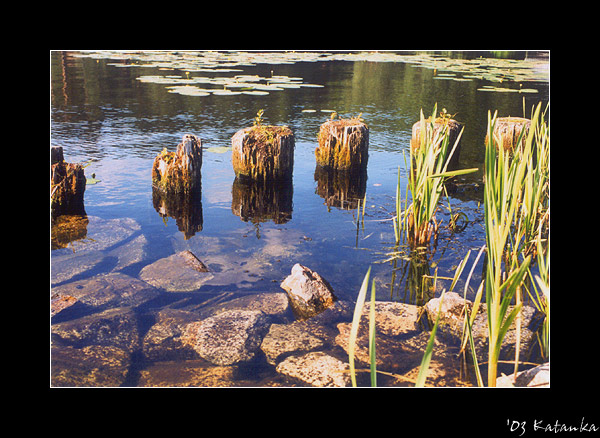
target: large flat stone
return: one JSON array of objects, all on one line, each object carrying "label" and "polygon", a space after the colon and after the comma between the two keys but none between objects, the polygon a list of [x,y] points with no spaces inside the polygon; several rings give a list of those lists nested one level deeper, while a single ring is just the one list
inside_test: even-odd
[{"label": "large flat stone", "polygon": [[189,251],[182,251],[168,257],[160,259],[144,267],[139,274],[139,278],[156,287],[163,289],[168,292],[191,292],[199,290],[203,284],[213,278],[213,274],[209,272],[205,265],[200,261]]},{"label": "large flat stone", "polygon": [[201,321],[188,324],[183,332],[184,342],[190,344],[202,358],[216,365],[231,365],[252,360],[258,351],[263,339],[269,328],[270,322],[268,316],[260,311],[236,310],[230,310],[205,319]]}]

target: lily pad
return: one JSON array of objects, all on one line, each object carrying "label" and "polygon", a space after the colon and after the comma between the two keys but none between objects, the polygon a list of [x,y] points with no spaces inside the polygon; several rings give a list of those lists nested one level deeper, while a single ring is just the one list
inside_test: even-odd
[{"label": "lily pad", "polygon": [[229,90],[216,90],[211,93],[214,95],[238,95],[243,93],[241,92],[236,92]]},{"label": "lily pad", "polygon": [[171,89],[167,92],[180,94],[190,96],[207,96],[211,93],[197,87],[191,86],[180,86],[178,87],[170,87]]},{"label": "lily pad", "polygon": [[206,152],[219,153],[226,153],[231,151],[232,149],[231,147],[223,146],[218,146],[214,147],[211,147],[204,149]]},{"label": "lily pad", "polygon": [[95,178],[91,177],[93,178],[86,178],[86,185],[93,185],[98,183],[102,181]]},{"label": "lily pad", "polygon": [[538,90],[536,89],[523,88],[519,90],[519,93],[538,93]]},{"label": "lily pad", "polygon": [[268,95],[269,93],[268,91],[252,90],[250,91],[242,91],[242,94],[253,95]]}]

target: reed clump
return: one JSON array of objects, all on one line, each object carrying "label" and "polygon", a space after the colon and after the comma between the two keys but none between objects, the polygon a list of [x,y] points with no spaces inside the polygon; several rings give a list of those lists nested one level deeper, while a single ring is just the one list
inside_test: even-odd
[{"label": "reed clump", "polygon": [[444,182],[451,177],[474,172],[478,169],[468,169],[449,171],[448,168],[459,144],[463,129],[456,135],[450,133],[454,126],[453,121],[442,112],[437,118],[437,103],[430,118],[425,119],[421,109],[417,140],[411,141],[410,156],[410,168],[407,188],[410,192],[412,202],[408,206],[408,194],[406,195],[405,210],[401,212],[400,173],[398,177],[398,183],[396,195],[396,217],[394,222],[396,242],[400,243],[403,233],[411,249],[426,248],[437,241],[440,225],[436,217],[436,213],[439,207],[439,201],[444,189]]},{"label": "reed clump", "polygon": [[[536,107],[526,138],[523,130],[516,144],[524,143],[512,154],[495,146],[502,143],[502,138],[496,134],[495,127],[497,112],[492,116],[488,112],[488,133],[492,133],[486,143],[485,166],[485,193],[484,204],[487,256],[487,263],[485,275],[485,289],[488,314],[489,348],[488,373],[488,386],[496,386],[497,368],[502,340],[513,321],[518,320],[522,306],[522,292],[525,277],[529,270],[534,254],[540,256],[547,251],[547,241],[542,236],[549,217],[547,206],[549,198],[549,135],[540,104]],[[509,312],[509,306],[514,296],[516,305]],[[518,363],[518,349],[514,363]]]}]

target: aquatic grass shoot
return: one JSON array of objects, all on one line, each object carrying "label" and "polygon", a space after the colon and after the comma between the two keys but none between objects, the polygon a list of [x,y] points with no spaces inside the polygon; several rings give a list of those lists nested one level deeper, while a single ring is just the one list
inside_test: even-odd
[{"label": "aquatic grass shoot", "polygon": [[[356,343],[362,312],[366,297],[370,277],[371,267],[369,267],[361,285],[355,306],[348,345],[349,364],[351,380],[353,388],[357,386],[356,379],[355,361],[354,360]],[[375,374],[375,360],[374,325],[373,328],[373,338],[369,337],[369,346],[371,362],[371,375]],[[371,301],[374,302],[375,289],[373,283]],[[374,304],[371,304],[372,312],[374,312]],[[373,341],[371,344],[371,338]]]},{"label": "aquatic grass shoot", "polygon": [[435,323],[431,331],[430,337],[427,344],[420,366],[419,372],[416,380],[415,387],[424,387],[433,351],[437,329],[438,328],[445,291],[444,289],[440,297],[440,302],[438,312]]},{"label": "aquatic grass shoot", "polygon": [[[410,147],[410,167],[406,199],[404,212],[401,211],[400,184],[400,172],[398,176],[398,184],[396,194],[396,218],[394,222],[396,242],[400,243],[402,231],[406,235],[409,245],[413,248],[428,247],[432,240],[436,242],[439,229],[439,224],[436,217],[440,197],[443,191],[444,183],[447,178],[474,172],[479,169],[466,169],[451,171],[447,170],[452,157],[460,141],[464,128],[459,133],[453,145],[450,145],[448,119],[443,112],[441,118],[436,118],[437,108],[437,103],[430,118],[425,119],[423,111],[420,112],[420,131],[418,147]],[[442,120],[441,129],[435,129],[435,122]],[[412,203],[408,206],[408,191],[410,191]]]},{"label": "aquatic grass shoot", "polygon": [[[487,264],[485,286],[488,315],[489,348],[488,371],[488,386],[496,386],[497,368],[502,341],[508,329],[520,312],[522,305],[520,294],[522,282],[531,262],[531,254],[526,255],[521,242],[526,241],[524,219],[529,214],[527,206],[523,201],[529,175],[533,142],[541,104],[537,106],[532,121],[532,125],[526,141],[515,157],[494,145],[494,141],[501,143],[495,135],[489,135],[486,145],[485,162],[484,214],[486,232]],[[488,116],[488,133],[493,133],[497,114],[492,117],[489,111]],[[512,311],[508,312],[509,305],[516,293],[517,302]],[[518,363],[518,348],[515,362]]]}]

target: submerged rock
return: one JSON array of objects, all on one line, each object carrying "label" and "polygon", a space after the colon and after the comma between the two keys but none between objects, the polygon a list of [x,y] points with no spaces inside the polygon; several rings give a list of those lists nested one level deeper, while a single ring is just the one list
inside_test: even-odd
[{"label": "submerged rock", "polygon": [[[141,234],[134,236],[142,230],[140,226],[133,218],[104,219],[94,216],[85,216],[77,223],[84,228],[80,230],[72,229],[70,233],[80,233],[81,237],[68,241],[67,246],[53,243],[53,249],[51,253],[51,281],[53,285],[65,282],[72,279],[76,276],[92,271],[104,270],[109,271],[123,268],[139,261],[145,257],[144,247],[146,243],[145,237]],[[54,240],[59,239],[61,231],[59,226],[53,226],[51,235]]]},{"label": "submerged rock", "polygon": [[[444,297],[438,332],[441,338],[447,338],[449,342],[453,339],[458,343],[462,338],[463,330],[464,309],[466,305],[470,315],[473,303],[465,299],[455,292],[447,292]],[[532,306],[523,306],[521,313],[521,323],[520,348],[521,360],[526,360],[531,355],[537,341],[536,331],[544,317]],[[472,331],[477,358],[480,362],[488,359],[488,327],[487,304],[481,303],[472,326]],[[516,319],[507,331],[504,337],[499,359],[514,360],[515,351],[517,342],[517,321]],[[440,298],[434,298],[425,305],[430,323],[434,324],[438,313]],[[508,306],[509,313],[515,306]],[[466,348],[470,350],[469,343]]]},{"label": "submerged rock", "polygon": [[213,366],[200,359],[201,360],[190,360],[174,362],[159,362],[151,365],[140,371],[140,377],[138,382],[138,386],[143,387],[228,387],[235,386],[235,367],[227,366]]},{"label": "submerged rock", "polygon": [[261,345],[261,349],[265,354],[268,363],[275,365],[286,357],[294,353],[314,351],[332,344],[335,333],[332,329],[328,330],[326,327],[308,323],[307,321],[297,321],[290,324],[272,324]]},{"label": "submerged rock", "polygon": [[550,374],[549,363],[547,362],[537,366],[528,370],[518,372],[515,379],[515,375],[503,376],[497,378],[496,383],[497,387],[550,387]]},{"label": "submerged rock", "polygon": [[53,316],[65,309],[73,305],[78,302],[77,298],[66,294],[60,293],[56,293],[51,296],[51,316]]},{"label": "submerged rock", "polygon": [[302,356],[293,356],[289,357],[280,363],[276,368],[277,372],[315,387],[345,387],[350,385],[349,365],[330,355],[324,352],[311,352]]},{"label": "submerged rock", "polygon": [[52,298],[63,296],[71,296],[86,305],[105,308],[128,306],[137,306],[154,298],[159,295],[159,291],[152,286],[140,280],[121,273],[109,273],[100,275],[87,279],[72,282],[52,288]]},{"label": "submerged rock", "polygon": [[130,364],[130,354],[124,350],[113,346],[92,345],[81,348],[76,348],[69,346],[53,345],[51,351],[51,386],[56,387],[119,387],[125,380]]},{"label": "submerged rock", "polygon": [[142,343],[142,349],[145,359],[152,361],[160,361],[190,359],[198,359],[199,355],[189,343],[185,341],[184,330],[188,324],[199,321],[199,316],[195,313],[182,310],[172,309],[163,309],[156,314],[155,322],[150,328],[144,336]]},{"label": "submerged rock", "polygon": [[332,305],[337,299],[330,284],[317,273],[297,262],[293,267],[290,275],[284,279],[280,286],[287,292],[294,313],[301,319],[309,318],[320,313]]},{"label": "submerged rock", "polygon": [[262,341],[269,328],[270,322],[268,316],[261,311],[231,310],[213,316],[201,321],[188,324],[184,331],[184,342],[191,345],[194,350],[204,359],[216,365],[231,365],[253,359],[258,351]]},{"label": "submerged rock", "polygon": [[[376,366],[378,370],[394,372],[406,372],[420,364],[429,338],[429,332],[418,332],[412,336],[390,336],[376,332]],[[368,331],[368,324],[360,324],[355,347],[355,360],[363,366],[368,367],[370,363]],[[339,334],[334,341],[348,353],[349,349],[349,340],[351,328],[351,323],[338,323]],[[434,345],[434,356],[443,357],[447,356],[446,348],[436,339]]]},{"label": "submerged rock", "polygon": [[[418,306],[404,303],[394,302],[385,302],[375,301],[375,316],[376,332],[391,336],[397,336],[403,334],[416,334],[419,330],[419,320],[422,312]],[[371,302],[366,302],[361,315],[361,326],[368,323]]]},{"label": "submerged rock", "polygon": [[267,315],[279,318],[283,317],[289,312],[289,302],[286,294],[282,292],[276,293],[267,293],[251,294],[213,305],[206,309],[201,310],[201,314],[210,313],[210,316],[230,310],[244,310],[261,311]]},{"label": "submerged rock", "polygon": [[135,313],[129,308],[115,308],[76,319],[58,323],[52,325],[51,332],[54,338],[62,344],[71,345],[81,347],[94,344],[101,345],[111,345],[125,350],[131,352],[137,349],[140,341],[138,326],[138,319]]},{"label": "submerged rock", "polygon": [[141,279],[154,286],[165,290],[168,292],[190,292],[198,290],[205,283],[214,277],[209,271],[205,264],[201,261],[191,252],[186,250],[158,260],[151,264],[146,266],[140,271],[139,276]]}]

